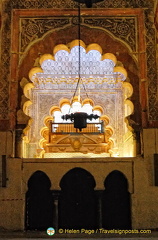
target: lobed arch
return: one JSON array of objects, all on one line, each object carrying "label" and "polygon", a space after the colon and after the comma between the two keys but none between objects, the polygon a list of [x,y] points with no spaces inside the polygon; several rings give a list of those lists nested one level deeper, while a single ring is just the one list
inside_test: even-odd
[{"label": "lobed arch", "polygon": [[[129,79],[134,88],[134,93],[131,99],[135,102],[139,102],[139,90],[138,92],[139,87],[138,72],[137,65],[138,64],[134,63],[133,55],[130,56],[126,46],[122,45],[122,39],[116,39],[115,35],[113,38],[106,32],[106,29],[102,30],[95,28],[93,30],[88,26],[81,26],[82,38],[86,43],[86,44],[90,44],[95,38],[95,42],[99,44],[102,48],[105,53],[108,48],[110,53],[116,54],[119,59],[119,61],[124,63],[125,68],[128,72]],[[66,44],[72,41],[76,35],[75,26],[70,26],[63,29],[56,29],[51,33],[47,33],[41,38],[36,41],[36,43],[29,45],[26,54],[23,55],[24,57],[19,66],[18,75],[21,80],[23,77],[28,78],[28,73],[34,64],[34,59],[36,59],[37,64],[35,65],[39,66],[39,57],[46,53],[52,55],[51,49],[62,42]],[[138,108],[136,108],[132,118],[141,124],[141,119],[135,116],[140,116],[140,114],[136,114],[141,110]],[[19,100],[22,93],[19,88]],[[26,123],[27,120],[23,119],[22,121]],[[20,101],[18,105],[20,108]],[[21,122],[19,119],[19,123]]]},{"label": "lobed arch", "polygon": [[[109,190],[108,189],[112,186],[110,186],[110,182],[109,182],[111,178],[116,178],[122,180],[120,181],[125,180],[125,187],[128,191],[128,179],[126,175],[121,171],[115,169],[115,170],[112,171],[108,173],[108,174],[105,178],[104,185],[105,189]],[[118,185],[117,181],[116,181],[114,182],[113,183],[113,184]]]},{"label": "lobed arch", "polygon": [[[28,78],[28,73],[34,64],[35,59],[37,60],[37,64],[35,65],[39,66],[39,57],[45,54],[50,54],[51,56],[52,52],[51,49],[52,49],[57,45],[63,43],[66,45],[70,43],[73,39],[77,37],[75,29],[78,27],[74,26],[71,26],[64,29],[55,29],[51,34],[50,32],[45,34],[43,38],[39,38],[36,43],[32,44],[29,45],[27,50],[22,61],[20,62],[18,71],[19,81],[24,77]],[[93,28],[93,33],[91,27],[87,26],[81,26],[82,39],[86,44],[87,45],[94,41],[96,43],[100,45],[103,50],[103,52],[107,52],[109,48],[109,52],[116,54],[119,59],[120,62],[124,62],[125,67],[129,75],[129,64],[131,68],[132,64],[133,66],[133,70],[132,68],[133,73],[137,75],[138,73],[137,64],[133,62],[134,60],[132,55],[128,58],[129,52],[123,44],[122,46],[122,41],[121,39],[117,39],[117,41],[115,35],[113,38],[107,33],[106,29],[101,30],[97,28]],[[27,61],[27,66],[26,64]]]},{"label": "lobed arch", "polygon": [[[42,149],[44,148],[45,150],[46,145],[50,143],[50,125],[53,120],[54,124],[56,122],[58,123],[59,121],[55,121],[55,113],[59,113],[68,114],[69,112],[68,108],[67,111],[68,112],[62,112],[62,108],[67,105],[68,106],[70,107],[72,102],[78,102],[78,97],[75,97],[71,99],[72,100],[66,98],[62,98],[59,102],[58,106],[52,106],[49,111],[49,115],[44,118],[44,122],[43,122],[45,126],[41,128],[40,133],[42,139],[40,139],[39,144]],[[99,105],[95,105],[94,101],[91,99],[86,98],[80,101],[83,108],[85,103],[86,105],[87,103],[92,106],[92,110],[94,113],[95,114],[101,115],[100,120],[104,122],[105,130],[106,134],[104,137],[106,141],[107,142],[108,142],[111,147],[114,146],[114,141],[112,138],[113,132],[114,134],[114,129],[109,125],[110,121],[109,117],[108,116],[104,114],[104,112],[103,108]],[[54,143],[59,144],[64,141],[67,137],[67,134],[66,136],[61,136],[59,139],[59,136],[55,142],[55,138],[53,141]],[[94,139],[87,135],[86,138],[92,141],[93,139],[93,143],[96,144],[97,144],[98,139],[97,141],[94,137]],[[44,151],[42,151],[41,154],[44,154]],[[76,141],[76,144],[80,143],[78,142]],[[70,137],[69,135],[68,138]]]},{"label": "lobed arch", "polygon": [[[49,54],[45,54],[40,57],[39,62],[41,67],[33,67],[29,72],[29,78],[35,85],[40,83],[37,80],[37,73],[39,76],[43,74],[41,73],[48,74],[53,74],[57,73],[61,76],[68,75],[67,71],[70,71],[69,66],[65,63],[67,62],[72,65],[71,73],[69,75],[73,74],[77,74],[78,69],[75,65],[75,60],[78,56],[79,52],[75,54],[76,49],[78,52],[78,48],[80,48],[80,56],[81,60],[80,73],[85,75],[96,74],[96,75],[109,73],[118,74],[118,81],[124,81],[127,77],[127,72],[123,66],[117,66],[117,60],[115,55],[111,53],[102,54],[102,48],[97,43],[93,43],[86,46],[82,40],[77,39],[72,41],[69,45],[60,44],[54,47],[53,52],[54,55]],[[93,61],[96,57],[96,64],[95,68],[90,65],[91,61]],[[95,52],[95,56],[93,56],[94,54]],[[90,72],[91,69],[91,74]],[[99,72],[96,71],[101,71]]]},{"label": "lobed arch", "polygon": [[91,184],[92,188],[95,188],[96,184],[94,177],[89,171],[83,168],[79,167],[74,167],[76,168],[72,168],[65,173],[62,177],[60,181],[60,184],[59,184],[61,188],[61,189],[65,187],[65,180],[68,179],[66,178],[70,176],[69,180],[72,180],[71,177],[72,176],[77,174],[78,177],[78,174],[82,174],[83,173],[84,175]]},{"label": "lobed arch", "polygon": [[38,170],[33,173],[32,174],[29,178],[28,181],[28,185],[27,183],[28,187],[28,190],[31,186],[32,182],[34,183],[35,187],[33,185],[33,190],[35,191],[37,186],[35,186],[39,184],[39,188],[41,184],[40,185],[40,181],[41,183],[45,182],[46,184],[47,189],[50,189],[51,187],[51,183],[50,179],[46,173],[40,170]]},{"label": "lobed arch", "polygon": [[[70,169],[65,169],[63,174],[58,179],[60,190],[55,188],[53,179],[48,177],[48,174],[42,170],[37,170],[31,174],[27,182],[28,190],[26,191],[25,214],[25,226],[27,230],[42,230],[47,228],[53,221],[55,214],[54,204],[58,208],[59,218],[59,227],[68,227],[81,228],[85,227],[90,228],[94,228],[97,224],[96,220],[97,216],[97,203],[99,198],[101,205],[101,212],[103,227],[104,225],[108,229],[120,227],[130,229],[131,225],[130,193],[128,190],[128,180],[122,171],[117,170],[113,170],[107,175],[102,171],[99,177],[99,181],[104,181],[105,189],[101,189],[97,192],[96,185],[97,183],[94,175],[92,169],[82,168],[79,166],[75,166]],[[56,199],[56,193],[59,201],[59,205],[54,203]],[[70,215],[70,219],[66,217]],[[59,177],[60,173],[58,173],[58,177]],[[54,169],[49,169],[50,171]]]},{"label": "lobed arch", "polygon": [[[32,50],[33,48],[36,52],[36,45],[40,45],[41,51],[42,52],[38,52],[36,59],[37,63],[35,64],[39,65],[38,61],[40,56],[44,54],[44,49],[40,43],[45,44],[43,43],[49,41],[49,45],[51,43],[49,37],[55,35],[56,37],[57,38],[51,37],[55,39],[54,45],[53,43],[52,48],[58,44],[62,45],[64,41],[66,45],[70,43],[75,38],[77,38],[78,32],[78,27],[71,23],[69,24],[64,26],[60,28],[55,28],[50,30],[46,32],[39,38],[29,43],[20,59],[19,64],[19,66],[21,66]],[[90,42],[94,41],[95,42],[98,42],[101,47],[103,47],[100,41],[96,41],[93,40],[98,38],[98,35],[97,37],[92,35],[92,33],[90,37],[93,39],[88,39],[88,35],[83,32],[87,30],[87,31],[92,32],[92,28],[94,32],[98,32],[102,33],[106,36],[107,36],[116,44],[123,46],[123,48],[127,49],[127,51],[130,55],[131,57],[134,61],[137,66],[138,64],[138,59],[136,54],[134,54],[132,48],[127,42],[120,38],[109,30],[103,27],[89,25],[82,22],[81,25],[81,39],[85,41],[84,39],[87,39],[89,43]],[[71,30],[72,39],[71,36],[65,34],[65,32],[70,32]],[[61,33],[63,34],[62,39],[62,43],[60,37],[60,33]],[[48,52],[48,54],[50,54],[50,50],[47,46]],[[70,40],[65,39],[65,37]],[[19,73],[21,74],[21,69]]]},{"label": "lobed arch", "polygon": [[[85,161],[85,159],[74,161],[74,158],[70,159],[67,160],[69,161],[65,161],[64,166],[62,169],[60,163],[63,163],[63,159],[47,159],[48,164],[50,164],[50,167],[39,165],[41,160],[37,161],[34,160],[34,164],[36,161],[36,164],[32,165],[29,161],[29,159],[25,167],[25,170],[23,174],[22,192],[25,193],[28,191],[28,186],[27,184],[32,175],[37,171],[41,171],[45,173],[50,180],[51,184],[50,190],[61,190],[60,186],[60,182],[64,175],[70,171],[75,168],[81,168],[90,173],[93,177],[96,183],[95,190],[103,190],[105,189],[104,182],[110,173],[114,171],[118,171],[122,173],[127,180],[128,182],[128,191],[133,194],[134,189],[133,180],[132,165],[129,161],[129,163],[127,167],[127,162],[122,161],[122,162],[121,166],[120,164],[116,166],[116,161],[112,162],[111,163],[111,167],[107,168],[108,161],[111,160],[110,158],[106,159],[107,158],[102,158],[101,162],[99,158],[93,159],[93,161],[88,164]],[[99,161],[100,166],[98,169],[98,162]],[[121,163],[121,158],[119,160]]]},{"label": "lobed arch", "polygon": [[[53,177],[54,170],[55,168],[51,169],[53,168],[48,169],[41,167],[40,168],[28,169],[27,174],[24,174],[25,189],[24,187],[22,191],[27,192],[28,190],[28,186],[29,182],[33,180],[34,181],[33,179],[41,175],[41,177],[45,179],[47,181],[48,187],[51,190],[61,190],[62,179],[63,179],[72,172],[77,172],[77,170],[83,172],[92,179],[93,184],[93,188],[97,190],[98,189],[103,188],[101,189],[106,189],[106,185],[108,181],[108,177],[109,178],[113,177],[113,175],[118,175],[126,180],[127,186],[126,184],[127,190],[131,193],[133,193],[133,185],[131,177],[126,170],[114,167],[112,169],[108,169],[108,170],[103,168],[104,171],[101,171],[99,177],[93,167],[87,166],[81,167],[80,164],[71,164],[75,166],[67,167],[64,169],[59,169],[62,171],[58,171],[58,175],[55,174]],[[54,176],[58,178],[55,180]]]},{"label": "lobed arch", "polygon": [[[39,89],[42,93],[43,89],[46,89],[45,96],[43,94],[43,99],[49,91],[51,93],[50,89],[53,89],[52,80],[49,80],[49,76],[41,83],[45,85],[40,85],[41,81],[39,77],[44,76],[43,74],[49,75],[52,66],[54,66],[49,64],[54,64],[60,59],[62,63],[63,59],[59,53],[62,52],[68,56],[69,56],[74,48],[79,46],[79,40],[76,39],[66,45],[64,44],[59,44],[51,51],[56,55],[49,54],[45,54],[40,57],[39,62],[41,65],[41,67],[33,67],[29,73],[29,77],[32,83],[28,83],[23,87],[25,96],[30,99],[24,103],[24,112],[29,115],[29,111],[33,113],[32,107],[34,108],[31,101],[36,98],[31,94]],[[123,99],[120,101],[124,101],[123,105],[124,104],[128,110],[124,114],[127,119],[127,126],[128,124],[128,119],[131,114],[134,114],[132,109],[133,105],[132,101],[128,99],[131,98],[133,91],[132,85],[128,82],[123,82],[121,85],[121,81],[127,79],[127,72],[123,65],[117,65],[117,59],[115,55],[111,53],[104,53],[100,45],[95,43],[89,44],[87,47],[84,42],[80,40],[80,46],[86,57],[89,53],[94,52],[101,63],[106,63],[107,71],[113,71],[113,74],[118,74],[119,80],[115,85],[118,90],[122,92]],[[42,117],[45,126],[40,125],[40,129],[38,126],[38,131],[42,135],[43,139],[38,138],[37,142],[39,142],[39,147],[43,149],[43,145],[49,140],[48,133],[49,126],[48,125],[49,121],[54,120],[53,112],[61,112],[62,105],[68,105],[72,102],[77,100],[72,100],[69,94],[69,98],[66,98],[58,96],[58,101],[55,102],[59,104],[49,105],[49,116],[47,111],[47,115],[45,111],[45,113]],[[93,110],[98,111],[99,110],[102,116],[102,120],[108,124],[109,124],[109,119],[107,118],[108,112],[105,112],[106,106],[94,105],[94,102],[97,102],[94,94],[94,97],[88,98],[83,97],[83,103],[81,103],[86,105],[90,100],[93,107]],[[113,131],[113,127],[109,128],[105,129],[110,137],[116,131]],[[68,80],[68,76],[63,75],[64,77],[60,76],[57,80],[61,85],[64,78]],[[114,147],[116,140],[116,135],[113,140],[111,137],[109,144]],[[93,82],[93,85],[97,83],[94,80],[89,78],[86,84]],[[134,128],[130,127],[128,131],[132,132]],[[42,124],[41,119],[39,116],[40,124]],[[43,153],[43,150],[40,151]]]},{"label": "lobed arch", "polygon": [[103,220],[103,227],[105,227],[108,229],[116,228],[121,229],[131,229],[131,198],[130,194],[128,190],[128,181],[124,174],[120,171],[116,170],[114,170],[107,176],[104,182],[105,189],[103,193],[102,204],[103,216],[102,214]]}]

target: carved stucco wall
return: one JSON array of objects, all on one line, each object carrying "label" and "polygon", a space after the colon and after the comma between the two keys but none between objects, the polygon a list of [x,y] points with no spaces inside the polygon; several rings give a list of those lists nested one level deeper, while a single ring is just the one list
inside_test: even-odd
[{"label": "carved stucco wall", "polygon": [[[88,17],[82,17],[81,20],[81,24],[85,26],[102,29],[106,29],[109,33],[113,34],[116,38],[123,40],[131,49],[134,52],[138,51],[137,46],[137,37],[136,30],[137,30],[136,26],[137,22],[135,17],[125,17],[127,18],[117,17],[116,19],[112,17],[96,17],[92,18],[92,16]],[[72,25],[76,25],[78,24],[77,17],[54,17],[54,19],[50,18],[44,19],[40,18],[36,18],[32,19],[27,17],[28,18],[23,18],[20,20],[21,30],[21,35],[20,50],[21,52],[25,52],[30,43],[39,38],[43,37],[43,35],[50,31],[52,31],[52,28],[55,29],[65,28]]]},{"label": "carved stucco wall", "polygon": [[[23,109],[26,114],[31,117],[31,122],[30,129],[26,129],[25,133],[28,138],[25,137],[26,142],[31,143],[26,147],[34,146],[35,148],[33,155],[35,155],[36,149],[40,150],[39,141],[41,142],[41,137],[40,132],[48,124],[45,124],[45,119],[51,116],[50,110],[52,107],[59,108],[60,104],[60,100],[65,99],[63,98],[71,99],[76,88],[76,78],[67,72],[68,65],[73,69],[68,69],[75,74],[78,70],[78,57],[74,51],[78,50],[78,45],[74,49],[73,46],[79,42],[75,40],[70,43],[70,49],[65,45],[61,44],[56,46],[52,52],[54,52],[54,57],[52,55],[48,54],[42,55],[39,61],[41,68],[37,67],[31,69],[29,73],[29,78],[34,83],[29,83],[24,86],[24,94],[29,100],[25,102]],[[112,54],[105,54],[101,56],[102,48],[97,44],[90,44],[87,48],[88,53],[86,54],[86,50],[84,46],[81,50],[81,67],[80,71],[83,76],[82,80],[84,87],[84,89],[81,83],[81,96],[82,100],[88,97],[93,100],[95,105],[100,105],[103,111],[102,114],[109,116],[110,123],[109,123],[113,130],[112,138],[114,143],[114,149],[119,148],[119,154],[121,153],[121,149],[123,145],[123,136],[126,134],[124,118],[133,112],[133,107],[129,113],[129,111],[125,113],[125,102],[132,94],[133,90],[131,85],[127,82],[122,84],[121,82],[113,83],[107,83],[107,81],[111,79],[102,78],[102,71],[109,71],[111,65],[106,57],[116,57]],[[67,49],[67,61],[63,55],[62,49]],[[125,80],[126,76],[126,72],[123,67],[119,66],[118,69],[124,71],[125,76],[121,80]],[[105,57],[104,58],[104,68],[101,67],[100,57]],[[96,72],[100,73],[100,78],[95,77]],[[86,65],[88,68],[84,65],[82,61],[86,61]],[[71,65],[66,63],[71,61]],[[93,49],[98,49],[101,51],[93,50]],[[131,104],[130,105],[131,107],[132,102],[128,100]],[[56,61],[50,60],[54,58],[55,60]],[[85,46],[84,42],[81,43]]]},{"label": "carved stucco wall", "polygon": [[[137,75],[137,67],[132,58],[126,51],[124,47],[109,36],[103,31],[99,29],[93,29],[93,35],[91,28],[90,28],[86,26],[81,26],[81,33],[83,40],[86,39],[86,44],[89,44],[95,41],[102,46],[104,54],[108,51],[113,53],[114,54],[119,55],[119,60],[126,64],[126,69],[128,69],[128,71],[129,79],[126,81],[130,81],[133,86],[134,84],[135,90],[135,96],[131,99],[133,103],[133,98],[136,105],[137,102],[139,106],[136,106],[136,113],[139,113],[134,115],[134,116],[138,118],[133,120],[139,123],[140,123],[140,116],[139,111],[140,113],[139,98],[139,81]],[[21,66],[21,70],[19,74],[22,78],[24,75],[27,79],[28,73],[28,72],[32,67],[35,64],[37,67],[39,58],[35,59],[38,55],[38,53],[43,54],[48,53],[52,54],[52,50],[57,44],[62,43],[68,43],[73,40],[77,36],[76,32],[77,30],[76,25],[72,27],[66,28],[58,30],[57,32],[55,31],[51,33],[43,39],[36,43],[34,45],[28,52],[28,56],[26,56],[25,61],[22,61]],[[26,67],[26,61],[27,63],[27,70]],[[32,58],[29,57],[32,56]],[[126,59],[126,61],[123,60]]]},{"label": "carved stucco wall", "polygon": [[[0,119],[5,120],[10,118],[15,115],[15,112],[18,104],[16,102],[17,94],[16,82],[13,88],[15,82],[22,79],[11,79],[9,61],[10,63],[11,55],[15,54],[19,55],[19,67],[23,58],[27,55],[30,48],[38,39],[43,37],[55,29],[63,29],[76,24],[77,18],[75,17],[56,17],[48,16],[37,18],[33,16],[20,18],[18,27],[20,31],[19,39],[20,41],[18,52],[11,52],[11,46],[12,35],[14,31],[11,34],[11,17],[14,9],[19,9],[31,10],[35,9],[39,10],[46,9],[77,9],[78,5],[77,3],[71,0],[64,1],[60,0],[55,1],[53,0],[14,0],[10,1],[3,1],[2,14],[2,25],[1,56],[1,70],[0,93]],[[158,121],[158,115],[157,88],[156,56],[155,34],[155,30],[153,22],[153,2],[146,0],[107,0],[93,5],[93,8],[98,10],[101,9],[109,9],[126,8],[126,10],[131,9],[144,8],[145,20],[145,26],[146,32],[145,36],[146,44],[147,68],[148,96],[148,110],[149,108],[148,116],[150,121]],[[137,59],[138,48],[137,41],[138,41],[137,28],[138,25],[136,17],[129,16],[129,12],[127,10],[126,15],[113,17],[109,16],[103,17],[98,14],[98,16],[90,16],[82,17],[82,25],[90,28],[104,30],[108,32],[113,37],[120,40],[129,50],[133,54],[133,58]],[[11,88],[14,89],[13,95],[15,95],[15,103],[11,107],[9,96],[9,83],[12,84]],[[138,98],[135,101],[135,105],[139,104]],[[85,4],[81,4],[81,8],[85,8]],[[19,96],[21,90],[19,88]],[[26,73],[24,67],[23,71]],[[14,45],[13,41],[12,45]]]},{"label": "carved stucco wall", "polygon": [[[119,153],[121,153],[121,148],[123,144],[123,136],[125,131],[124,120],[124,103],[122,85],[118,85],[114,89],[108,88],[104,86],[106,84],[96,84],[94,87],[94,84],[86,84],[87,92],[89,97],[93,100],[96,105],[100,105],[103,109],[103,114],[108,116],[110,119],[110,125],[114,129],[114,133],[112,137],[115,143],[114,146],[115,148],[119,148]],[[33,120],[31,125],[31,129],[29,135],[29,145],[31,145],[35,147],[34,153],[35,151],[40,148],[38,144],[41,138],[40,131],[44,125],[44,119],[49,115],[49,111],[52,106],[59,106],[59,102],[63,97],[68,99],[72,99],[72,90],[74,90],[73,84],[69,86],[59,84],[59,90],[54,89],[52,95],[52,90],[47,90],[43,89],[42,91],[37,89],[33,89],[31,102],[32,100],[33,104],[29,108],[29,114]],[[83,93],[81,98],[85,99],[87,94]],[[29,157],[33,157],[30,154]]]}]

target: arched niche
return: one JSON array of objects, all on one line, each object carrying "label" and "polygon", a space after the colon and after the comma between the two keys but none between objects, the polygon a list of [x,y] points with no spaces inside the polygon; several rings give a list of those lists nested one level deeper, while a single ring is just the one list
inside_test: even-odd
[{"label": "arched niche", "polygon": [[[93,28],[93,30],[86,26],[81,26],[82,38],[87,46],[90,45],[92,41],[97,42],[97,44],[101,46],[103,52],[108,51],[117,56],[118,60],[118,67],[122,66],[121,61],[124,65],[125,70],[126,69],[128,73],[128,77],[127,81],[130,81],[130,85],[134,87],[133,95],[130,97],[130,101],[134,103],[134,107],[137,106],[134,111],[130,117],[132,120],[129,125],[131,126],[130,131],[134,131],[134,128],[139,126],[139,130],[141,126],[139,98],[139,85],[137,65],[136,60],[132,55],[127,47],[121,40],[115,39],[116,38],[105,31],[98,29]],[[47,54],[52,56],[53,51],[52,49],[57,45],[61,43],[68,47],[72,41],[73,37],[76,35],[74,31],[76,27],[70,27],[50,33],[43,38],[37,41],[28,48],[27,53],[22,60],[19,70],[19,76],[28,77],[28,73],[34,64],[33,63],[33,59],[37,60],[35,66],[40,67],[40,62],[39,60],[41,55]],[[132,150],[128,156],[132,156],[136,153],[133,149],[135,147],[133,143],[132,149]],[[125,156],[128,154],[122,150],[121,156]],[[35,157],[38,154],[34,154]],[[23,121],[26,122],[27,119]],[[127,125],[130,122],[128,121]],[[129,139],[129,136],[126,137]],[[97,36],[102,36],[100,37]],[[62,38],[62,43],[61,41]]]},{"label": "arched niche", "polygon": [[102,214],[103,228],[108,229],[130,229],[131,227],[131,209],[130,194],[128,191],[128,182],[126,176],[121,172],[117,170],[114,170],[107,176],[104,182],[105,189],[103,193],[102,202]]},{"label": "arched niche", "polygon": [[[132,111],[127,111],[125,107],[131,100],[127,100],[133,93],[132,85],[128,82],[122,83],[127,77],[127,73],[124,67],[118,64],[116,56],[111,53],[103,53],[101,47],[95,43],[86,46],[84,42],[80,40],[80,46],[78,40],[73,40],[69,45],[59,44],[52,51],[55,55],[45,54],[41,56],[39,60],[40,66],[32,68],[29,73],[29,77],[33,84],[27,83],[24,87],[24,93],[26,97],[30,99],[25,102],[22,110],[32,118],[32,128],[30,127],[28,134],[28,142],[24,146],[24,150],[26,153],[26,148],[29,148],[27,157],[36,156],[42,156],[43,152],[43,147],[47,154],[48,153],[56,144],[54,135],[52,140],[49,135],[49,122],[52,118],[53,123],[60,122],[63,108],[67,106],[75,107],[77,103],[83,108],[87,105],[93,107],[93,112],[99,115],[106,126],[111,119],[111,125],[104,129],[105,136],[104,137],[105,141],[102,141],[101,135],[99,140],[92,139],[90,143],[95,142],[104,143],[105,146],[100,147],[99,153],[103,152],[108,153],[112,156],[134,156],[134,146],[132,128],[129,129],[129,135],[124,120],[125,117],[133,113]],[[81,76],[91,97],[87,99],[83,97],[83,103],[79,101],[76,95],[72,101],[72,88],[75,89],[75,84],[77,84],[78,65],[76,65],[78,58],[78,51],[79,47],[81,52]],[[124,151],[125,145],[123,144],[129,145],[128,139],[130,139],[131,150],[130,153]],[[74,147],[75,151],[80,151],[80,146],[82,146],[82,140],[77,139],[79,148]],[[95,154],[98,150],[92,146],[88,149],[81,149],[84,153],[89,151],[93,148]],[[66,143],[73,144],[72,141],[76,143],[76,139],[68,139],[69,142],[61,142],[61,144]],[[44,143],[49,144],[53,142],[54,145],[50,146],[49,149],[45,149]],[[60,146],[56,146],[55,150],[51,151],[60,152]],[[72,73],[67,72],[67,67],[71,65],[70,72]],[[100,92],[93,94],[93,90]],[[72,152],[71,148],[65,150]],[[40,139],[40,134],[42,135],[43,139]],[[85,68],[85,63],[89,67]],[[92,66],[91,61],[95,63]],[[59,144],[59,135],[57,141]],[[96,65],[100,65],[97,69]],[[95,104],[93,103],[102,103],[100,104]],[[88,111],[92,110],[90,107]],[[49,112],[50,116],[46,114]],[[44,121],[45,126],[42,125]],[[113,138],[109,139],[112,136],[113,134]]]},{"label": "arched niche", "polygon": [[[90,27],[81,25],[81,39],[88,45],[94,42],[100,45],[103,51],[104,52],[108,52],[112,53],[117,56],[118,60],[123,63],[126,70],[127,70],[130,82],[134,89],[134,92],[131,99],[135,106],[135,111],[132,117],[133,120],[141,125],[140,110],[141,106],[139,104],[139,86],[138,67],[134,57],[125,44],[120,40],[111,35],[105,30],[101,29],[93,28],[93,31]],[[23,58],[21,60],[18,73],[19,79],[19,83],[24,76],[28,80],[28,74],[30,70],[35,63],[35,59],[37,59],[35,66],[39,66],[39,57],[44,54],[52,54],[52,49],[57,45],[62,43],[66,45],[73,40],[78,38],[77,32],[77,26],[71,26],[66,28],[50,32],[40,39],[36,40],[36,42],[32,43],[28,46],[27,51],[23,54]],[[18,99],[19,103],[17,104],[20,109],[21,101],[22,91],[19,86]]]},{"label": "arched niche", "polygon": [[51,184],[50,180],[46,174],[42,171],[38,170],[32,174],[28,181],[28,190],[26,193],[25,215],[25,229],[28,230],[42,230],[46,231],[46,229],[52,225],[53,221],[53,198],[50,190]]},{"label": "arched niche", "polygon": [[59,202],[59,227],[65,229],[83,229],[81,228],[88,229],[94,229],[96,226],[96,202],[95,198],[94,189],[96,184],[93,176],[86,170],[82,168],[77,167],[68,171],[62,178],[60,182],[61,192],[61,196]]},{"label": "arched niche", "polygon": [[[41,128],[40,133],[42,137],[39,142],[41,148],[45,150],[44,157],[56,155],[55,153],[56,152],[59,156],[61,153],[63,157],[69,147],[69,152],[76,152],[80,151],[85,153],[85,151],[93,153],[94,149],[98,146],[98,141],[100,144],[100,148],[103,144],[107,146],[101,149],[99,153],[108,152],[114,145],[113,141],[112,136],[114,132],[113,128],[110,125],[110,121],[109,117],[104,114],[103,108],[99,105],[95,105],[92,99],[88,98],[82,99],[79,103],[78,97],[74,97],[74,98],[70,100],[66,98],[62,98],[59,102],[58,106],[52,106],[49,111],[49,116],[45,117],[44,122],[45,126]],[[65,114],[69,114],[72,111],[76,111],[76,107],[78,109],[80,106],[80,111],[84,111],[88,114],[96,114],[99,116],[101,116],[99,120],[95,119],[90,120],[86,121],[91,124],[86,128],[82,130],[82,136],[70,134],[65,135],[61,134],[66,131],[67,127],[67,122],[71,124],[70,120],[67,121],[62,119],[61,116]],[[96,131],[100,132],[101,122],[104,133],[97,136],[94,136],[90,133],[92,124]],[[50,149],[54,146],[56,146],[55,152]],[[86,145],[88,142],[91,143],[91,147],[90,144],[88,149]],[[70,131],[76,131],[72,125],[72,129]],[[64,149],[64,145],[67,146]],[[83,134],[86,133],[86,136]],[[100,122],[100,124],[97,123]],[[71,104],[72,101],[72,106]],[[43,155],[43,150],[42,153]]]}]

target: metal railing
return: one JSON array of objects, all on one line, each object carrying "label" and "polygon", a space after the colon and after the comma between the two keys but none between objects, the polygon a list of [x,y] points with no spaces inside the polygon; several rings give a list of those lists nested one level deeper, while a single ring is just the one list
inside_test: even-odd
[{"label": "metal railing", "polygon": [[50,126],[50,131],[51,133],[60,134],[78,133],[97,134],[102,133],[104,132],[104,128],[103,124],[105,123],[101,122],[97,122],[95,123],[87,123],[87,127],[82,129],[82,131],[81,131],[78,129],[74,128],[74,124],[72,123],[51,123]]}]

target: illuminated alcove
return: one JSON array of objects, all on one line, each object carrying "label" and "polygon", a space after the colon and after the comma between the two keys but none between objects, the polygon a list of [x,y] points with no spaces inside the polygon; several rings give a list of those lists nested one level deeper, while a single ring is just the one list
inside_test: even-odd
[{"label": "illuminated alcove", "polygon": [[[79,156],[84,153],[87,158],[91,152],[91,156],[93,153],[98,154],[104,154],[104,156],[109,156],[109,152],[114,145],[113,139],[111,137],[113,134],[113,128],[109,124],[109,118],[105,115],[103,115],[103,110],[101,106],[97,105],[94,106],[92,99],[84,99],[82,102],[78,100],[78,96],[73,98],[72,103],[67,99],[62,99],[59,104],[59,106],[54,106],[50,108],[49,115],[44,120],[45,127],[41,128],[41,136],[44,136],[40,141],[40,147],[45,150],[45,157],[55,156],[53,157],[62,156],[78,156],[79,151]],[[81,130],[75,128],[73,123],[69,120],[67,121],[60,118],[65,114],[77,112],[77,111],[82,112],[89,114],[96,114],[100,116],[99,120],[95,119],[87,120],[87,127]]]},{"label": "illuminated alcove", "polygon": [[[24,103],[23,108],[24,113],[30,117],[30,120],[27,127],[24,131],[23,144],[23,157],[71,157],[84,155],[84,157],[103,156],[120,156],[131,157],[135,155],[135,142],[133,134],[133,129],[129,126],[127,118],[134,112],[133,104],[129,99],[133,93],[133,89],[130,83],[125,81],[127,77],[127,73],[121,62],[117,62],[116,56],[110,53],[102,53],[102,49],[98,44],[94,43],[86,46],[84,42],[80,40],[75,40],[67,45],[61,44],[56,46],[53,50],[53,54],[45,54],[40,57],[39,61],[40,67],[34,67],[30,70],[29,75],[31,82],[25,85],[24,90],[24,94],[29,100]],[[108,135],[109,147],[104,150],[92,150],[92,146],[82,152],[79,146],[75,148],[74,152],[68,150],[66,146],[68,139],[72,145],[78,146],[82,143],[81,134],[73,138],[73,143],[69,140],[72,138],[71,134],[65,135],[60,138],[61,149],[51,150],[46,154],[45,144],[49,144],[50,130],[50,123],[60,119],[61,121],[61,115],[69,112],[71,107],[77,104],[84,111],[93,112],[97,112],[99,107],[100,119],[106,122],[106,127],[104,130],[104,139]],[[80,94],[83,101],[79,100],[73,102],[73,97],[77,84],[79,76],[81,80],[80,89]],[[83,131],[82,137],[89,138],[94,144],[102,137],[98,135],[97,138],[91,135],[86,135]],[[55,141],[55,136],[53,136],[51,142]],[[80,57],[80,69],[79,66],[79,55]]]}]

